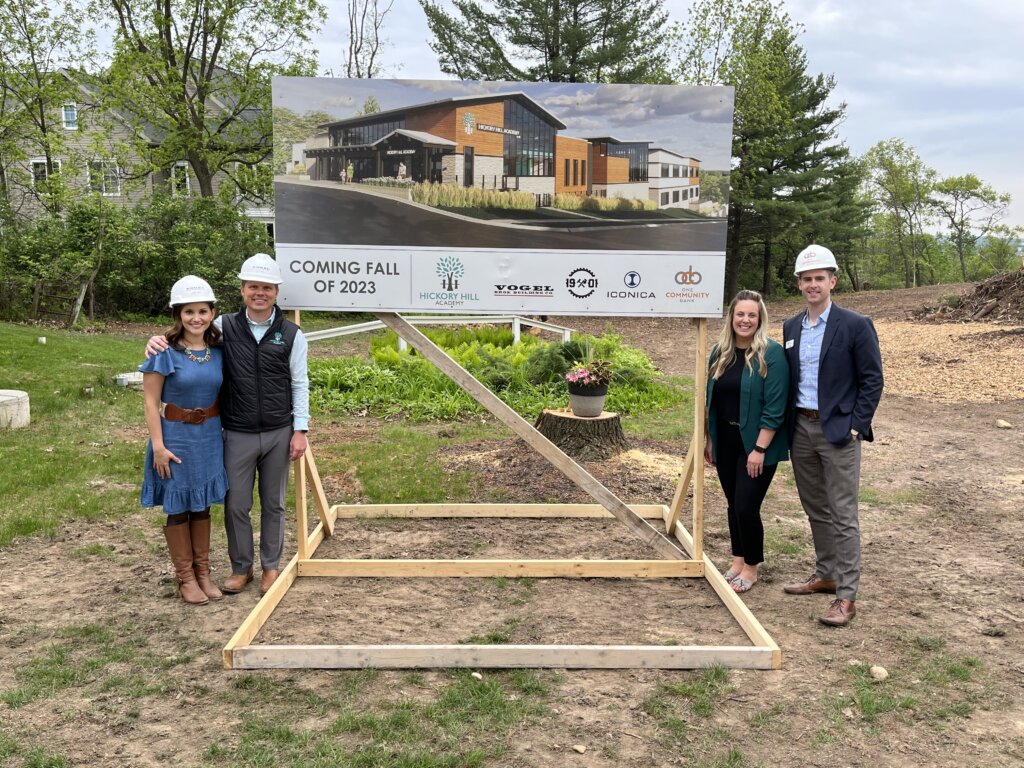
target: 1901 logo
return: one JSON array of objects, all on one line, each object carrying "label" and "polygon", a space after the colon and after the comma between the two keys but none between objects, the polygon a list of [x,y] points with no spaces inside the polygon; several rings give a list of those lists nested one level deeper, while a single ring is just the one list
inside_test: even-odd
[{"label": "1901 logo", "polygon": [[586,298],[592,295],[598,286],[598,281],[594,273],[590,270],[583,267],[572,270],[567,278],[565,283],[568,290],[571,295],[577,298]]},{"label": "1901 logo", "polygon": [[691,264],[687,271],[681,271],[677,272],[674,279],[677,284],[687,286],[697,286],[702,280],[702,274],[693,270]]}]

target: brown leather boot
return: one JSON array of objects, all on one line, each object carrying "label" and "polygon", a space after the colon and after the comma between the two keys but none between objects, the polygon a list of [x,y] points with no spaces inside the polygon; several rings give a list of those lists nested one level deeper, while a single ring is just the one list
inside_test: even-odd
[{"label": "brown leather boot", "polygon": [[185,523],[163,527],[168,547],[179,585],[179,593],[185,602],[194,605],[202,605],[208,603],[208,598],[198,585],[193,568],[193,555],[189,524]]},{"label": "brown leather boot", "polygon": [[198,585],[205,595],[211,600],[221,599],[223,594],[210,578],[210,544],[211,522],[209,518],[194,520],[190,520],[188,525],[190,530],[193,561],[193,569]]}]

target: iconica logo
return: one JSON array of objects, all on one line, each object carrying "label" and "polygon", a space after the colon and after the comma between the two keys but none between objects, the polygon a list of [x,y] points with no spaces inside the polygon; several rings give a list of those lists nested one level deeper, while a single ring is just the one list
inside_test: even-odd
[{"label": "iconica logo", "polygon": [[674,279],[677,284],[687,286],[697,286],[702,280],[702,274],[693,270],[691,264],[687,271],[681,271],[677,272]]},{"label": "iconica logo", "polygon": [[442,290],[449,291],[457,290],[459,286],[458,278],[464,276],[465,270],[461,260],[455,257],[447,256],[442,258],[437,262],[436,271],[437,276],[442,278],[441,285]]},{"label": "iconica logo", "polygon": [[476,123],[473,113],[466,112],[463,117],[463,125],[465,134],[469,135],[473,134]]},{"label": "iconica logo", "polygon": [[593,294],[598,285],[598,281],[593,272],[586,268],[581,267],[573,270],[566,279],[566,286],[570,294],[577,298],[587,298]]},{"label": "iconica logo", "polygon": [[624,277],[624,284],[629,288],[637,288],[641,282],[641,277],[639,273],[635,271],[628,271]]}]

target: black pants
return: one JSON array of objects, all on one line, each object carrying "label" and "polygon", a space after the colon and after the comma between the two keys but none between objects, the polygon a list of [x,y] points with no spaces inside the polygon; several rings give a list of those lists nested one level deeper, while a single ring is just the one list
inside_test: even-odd
[{"label": "black pants", "polygon": [[761,475],[755,478],[749,476],[746,466],[748,455],[744,448],[738,426],[719,421],[717,425],[716,467],[721,486],[728,503],[728,516],[732,553],[734,557],[742,557],[747,565],[757,565],[764,560],[763,551],[764,531],[760,515],[760,508],[777,468],[776,464],[764,466]]}]

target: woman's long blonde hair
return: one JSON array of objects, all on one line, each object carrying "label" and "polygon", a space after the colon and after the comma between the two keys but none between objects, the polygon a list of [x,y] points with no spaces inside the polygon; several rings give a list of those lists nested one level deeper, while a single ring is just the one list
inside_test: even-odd
[{"label": "woman's long blonde hair", "polygon": [[733,328],[733,317],[736,306],[740,301],[753,301],[757,303],[759,316],[757,328],[746,356],[745,366],[753,375],[755,361],[762,379],[767,375],[767,364],[765,355],[768,344],[768,337],[765,329],[767,324],[767,310],[762,297],[757,291],[741,290],[730,303],[724,324],[716,346],[718,354],[710,372],[711,378],[718,380],[732,363],[736,350]]}]

